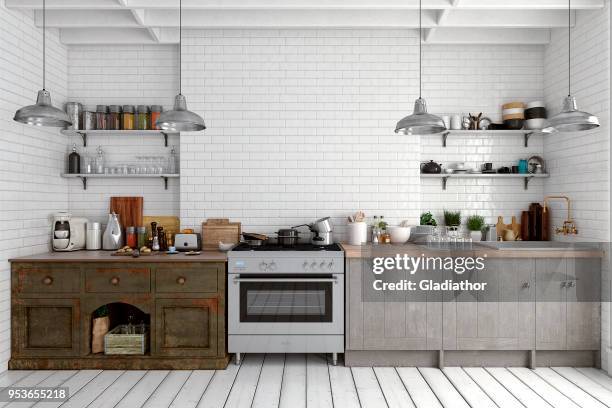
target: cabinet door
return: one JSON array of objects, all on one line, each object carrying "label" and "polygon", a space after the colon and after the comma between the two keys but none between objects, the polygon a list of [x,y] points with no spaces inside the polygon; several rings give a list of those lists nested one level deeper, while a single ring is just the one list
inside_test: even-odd
[{"label": "cabinet door", "polygon": [[541,350],[564,350],[566,346],[567,315],[566,298],[567,294],[566,283],[568,279],[567,272],[567,260],[560,258],[547,258],[543,259],[536,259],[536,349]]},{"label": "cabinet door", "polygon": [[485,290],[463,294],[457,297],[456,309],[457,319],[457,350],[511,350],[532,349],[534,345],[535,315],[534,297],[535,264],[533,260],[525,259],[488,259],[484,270],[475,272],[470,276],[463,278],[475,282],[486,284]]},{"label": "cabinet door", "polygon": [[[422,291],[393,290],[377,291],[373,289],[374,280],[378,279],[390,283],[396,283],[404,280],[417,282],[423,279],[431,279],[436,281],[437,271],[419,271],[413,275],[404,270],[394,271],[387,271],[380,275],[373,275],[371,260],[362,261],[361,279],[363,286],[362,292],[363,296],[362,303],[363,349],[406,350],[437,350],[441,348],[442,330],[442,302],[436,295],[429,295]],[[354,275],[349,273],[349,279],[353,279]],[[349,301],[350,308],[355,302]],[[350,315],[351,322],[356,317]],[[352,291],[353,284],[348,284]]]},{"label": "cabinet door", "polygon": [[600,310],[601,288],[601,260],[597,258],[576,258],[567,260],[567,270],[569,283],[567,287],[567,350],[600,350]]},{"label": "cabinet door", "polygon": [[189,299],[156,299],[156,315],[155,322],[156,332],[155,351],[157,355],[188,357],[216,356],[219,341],[218,328],[218,320],[224,319],[223,312],[219,310],[218,298],[212,298]]},{"label": "cabinet door", "polygon": [[80,308],[80,303],[78,299],[16,299],[13,303],[12,321],[13,349],[17,357],[46,357],[79,356],[79,338],[80,328],[79,324]]}]

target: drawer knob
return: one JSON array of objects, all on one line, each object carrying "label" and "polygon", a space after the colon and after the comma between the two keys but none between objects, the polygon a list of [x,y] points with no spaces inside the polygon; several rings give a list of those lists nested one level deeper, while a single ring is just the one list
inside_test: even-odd
[{"label": "drawer knob", "polygon": [[46,285],[51,285],[53,282],[53,278],[51,276],[47,276],[43,278],[42,282]]},{"label": "drawer knob", "polygon": [[116,276],[110,279],[110,283],[115,286],[119,284],[120,280],[118,276],[117,278]]},{"label": "drawer knob", "polygon": [[178,285],[184,285],[186,282],[186,278],[181,276],[182,277],[178,277],[176,281]]}]

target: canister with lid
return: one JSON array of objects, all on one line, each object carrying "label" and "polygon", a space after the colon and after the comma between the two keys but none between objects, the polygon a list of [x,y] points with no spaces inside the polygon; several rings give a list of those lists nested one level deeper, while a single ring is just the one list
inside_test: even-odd
[{"label": "canister with lid", "polygon": [[151,111],[150,118],[151,116],[150,124],[150,128],[153,129],[159,129],[159,128],[156,123],[163,109],[161,105],[152,105],[151,107]]},{"label": "canister with lid", "polygon": [[110,130],[120,130],[121,128],[121,106],[117,105],[110,105],[109,107],[109,111],[107,127]]},{"label": "canister with lid", "polygon": [[150,129],[149,125],[150,121],[150,118],[148,106],[144,105],[138,105],[137,110],[137,126],[138,130],[148,130]]},{"label": "canister with lid", "polygon": [[102,235],[101,224],[98,222],[87,222],[86,243],[86,250],[100,250],[102,246]]},{"label": "canister with lid", "polygon": [[121,129],[126,130],[133,130],[135,129],[134,122],[134,110],[135,110],[133,105],[123,105],[123,107]]},{"label": "canister with lid", "polygon": [[105,105],[97,105],[96,112],[96,129],[101,130],[106,130],[107,128],[107,121],[108,107]]},{"label": "canister with lid", "polygon": [[65,108],[66,112],[70,119],[73,125],[68,126],[67,129],[72,130],[79,130],[83,129],[81,119],[81,115],[83,111],[83,107],[81,103],[75,102],[67,102]]}]

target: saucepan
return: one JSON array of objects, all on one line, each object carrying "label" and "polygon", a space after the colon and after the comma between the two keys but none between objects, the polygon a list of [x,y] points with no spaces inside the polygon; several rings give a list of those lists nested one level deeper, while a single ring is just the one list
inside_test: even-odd
[{"label": "saucepan", "polygon": [[277,236],[278,240],[278,244],[283,247],[294,247],[298,242],[299,236],[299,232],[291,227],[290,229],[282,229],[278,230]]}]

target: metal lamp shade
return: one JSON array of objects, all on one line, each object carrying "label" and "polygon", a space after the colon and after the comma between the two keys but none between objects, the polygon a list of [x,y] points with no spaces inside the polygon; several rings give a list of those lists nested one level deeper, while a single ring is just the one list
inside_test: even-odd
[{"label": "metal lamp shade", "polygon": [[446,127],[442,119],[438,116],[427,113],[426,101],[420,98],[415,101],[415,105],[413,114],[401,119],[397,124],[395,132],[397,133],[402,132],[407,135],[419,135],[440,133],[446,130]]},{"label": "metal lamp shade", "polygon": [[181,131],[200,131],[206,129],[203,118],[195,113],[187,110],[186,99],[182,94],[178,94],[175,98],[174,110],[162,112],[155,124],[161,129],[164,130],[180,132]]},{"label": "metal lamp shade", "polygon": [[66,112],[52,106],[50,94],[46,89],[38,91],[36,104],[24,107],[20,109],[15,113],[14,120],[21,123],[37,126],[54,127],[65,127],[71,125],[72,122]]},{"label": "metal lamp shade", "polygon": [[554,116],[550,120],[551,126],[561,132],[571,132],[584,131],[596,128],[600,126],[597,116],[584,112],[578,110],[577,103],[575,97],[569,95],[564,100],[562,112]]}]

